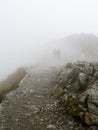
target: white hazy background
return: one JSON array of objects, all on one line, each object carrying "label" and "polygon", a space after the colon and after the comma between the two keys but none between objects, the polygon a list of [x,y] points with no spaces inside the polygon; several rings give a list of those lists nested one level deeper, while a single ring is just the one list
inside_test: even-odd
[{"label": "white hazy background", "polygon": [[[51,51],[54,47],[52,40],[62,38],[71,34],[76,33],[92,33],[96,35],[98,35],[98,0],[0,0],[0,80],[4,78],[9,74],[13,72],[17,67],[22,66],[32,65],[35,64],[45,62],[45,55],[50,54],[50,49]],[[70,50],[75,46],[73,45],[69,46]]]}]

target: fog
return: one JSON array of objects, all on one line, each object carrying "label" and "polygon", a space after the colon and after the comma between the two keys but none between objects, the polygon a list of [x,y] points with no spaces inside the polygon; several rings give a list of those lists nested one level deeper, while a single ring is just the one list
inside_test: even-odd
[{"label": "fog", "polygon": [[[11,73],[17,68],[21,66],[39,65],[37,64],[43,65],[47,64],[52,65],[64,63],[68,61],[75,60],[84,60],[89,58],[84,55],[82,55],[83,53],[83,49],[81,52],[82,44],[77,44],[74,45],[74,42],[71,42],[71,44],[65,40],[64,39],[65,38],[70,35],[75,34],[85,33],[86,34],[93,34],[98,35],[98,17],[97,19],[98,13],[98,1],[96,0],[6,0],[2,1],[2,0],[0,2],[0,80],[1,80]],[[54,61],[53,57],[52,56],[52,52],[54,48],[60,48],[62,53],[62,59],[60,62]],[[97,43],[93,48],[93,49],[96,48]],[[84,44],[83,47],[85,51],[85,46]],[[86,48],[87,48],[92,45],[88,45]]]}]

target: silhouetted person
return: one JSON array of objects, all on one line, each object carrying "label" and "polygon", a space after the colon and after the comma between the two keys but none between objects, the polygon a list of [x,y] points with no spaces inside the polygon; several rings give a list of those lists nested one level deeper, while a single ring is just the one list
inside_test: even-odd
[{"label": "silhouetted person", "polygon": [[53,52],[53,56],[54,58],[59,60],[61,56],[61,54],[60,49],[54,49]]}]

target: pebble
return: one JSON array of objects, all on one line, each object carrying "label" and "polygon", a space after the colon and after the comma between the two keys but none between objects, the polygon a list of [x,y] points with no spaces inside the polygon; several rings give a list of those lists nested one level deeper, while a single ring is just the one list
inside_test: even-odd
[{"label": "pebble", "polygon": [[56,129],[56,126],[54,125],[49,125],[48,124],[47,129]]}]

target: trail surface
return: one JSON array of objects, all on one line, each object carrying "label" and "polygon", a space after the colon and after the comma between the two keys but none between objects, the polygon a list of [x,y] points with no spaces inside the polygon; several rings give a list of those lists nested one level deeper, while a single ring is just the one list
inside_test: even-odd
[{"label": "trail surface", "polygon": [[83,129],[83,127],[75,122],[64,110],[64,109],[58,106],[58,101],[54,95],[54,87],[51,81],[54,75],[52,71],[48,69],[46,70],[35,70],[28,72],[28,74],[24,80],[20,82],[20,87],[19,87],[15,90],[9,93],[3,101],[0,106],[0,130],[85,130],[87,129]]}]

